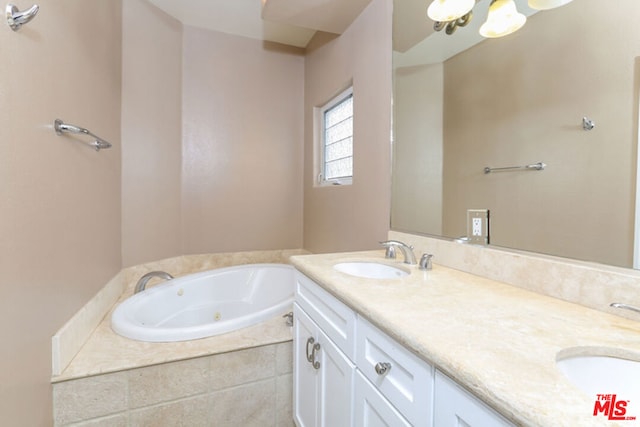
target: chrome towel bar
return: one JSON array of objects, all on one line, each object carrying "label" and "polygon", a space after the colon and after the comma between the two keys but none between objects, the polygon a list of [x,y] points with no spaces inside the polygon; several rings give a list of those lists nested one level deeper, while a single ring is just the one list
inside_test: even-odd
[{"label": "chrome towel bar", "polygon": [[94,147],[97,152],[101,149],[107,149],[112,147],[112,144],[90,132],[90,131],[84,128],[69,124],[65,124],[62,120],[56,119],[54,122],[54,128],[57,135],[61,135],[64,133],[80,134],[84,134],[96,139],[89,144]]},{"label": "chrome towel bar", "polygon": [[483,173],[488,174],[492,172],[511,171],[518,170],[538,170],[536,171],[544,170],[547,165],[542,162],[538,162],[538,163],[521,166],[503,167],[495,168],[485,167]]}]

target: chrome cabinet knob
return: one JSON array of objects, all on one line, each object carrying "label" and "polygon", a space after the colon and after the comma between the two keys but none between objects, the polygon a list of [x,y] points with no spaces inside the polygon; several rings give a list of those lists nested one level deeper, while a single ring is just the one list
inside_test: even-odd
[{"label": "chrome cabinet knob", "polygon": [[387,362],[378,362],[375,366],[375,370],[378,375],[385,375],[391,368],[391,364]]}]

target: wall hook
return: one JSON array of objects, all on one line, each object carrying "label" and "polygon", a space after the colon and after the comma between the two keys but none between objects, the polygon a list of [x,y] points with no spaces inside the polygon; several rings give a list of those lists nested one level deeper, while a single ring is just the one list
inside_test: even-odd
[{"label": "wall hook", "polygon": [[39,9],[39,5],[34,5],[29,9],[21,12],[16,6],[10,3],[6,7],[6,18],[9,25],[13,31],[17,31],[22,25],[27,23],[33,19],[36,15]]},{"label": "wall hook", "polygon": [[595,123],[590,119],[586,117],[583,117],[582,122],[582,126],[583,130],[588,131],[592,130],[595,126]]}]

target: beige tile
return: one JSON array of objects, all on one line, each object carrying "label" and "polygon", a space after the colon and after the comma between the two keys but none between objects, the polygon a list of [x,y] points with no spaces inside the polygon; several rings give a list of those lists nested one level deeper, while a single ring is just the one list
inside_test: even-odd
[{"label": "beige tile", "polygon": [[69,427],[128,427],[128,415],[124,413],[114,416],[105,417],[82,422],[69,425]]},{"label": "beige tile", "polygon": [[293,369],[293,345],[292,340],[288,342],[282,343],[276,345],[276,374],[280,374],[291,373]]},{"label": "beige tile", "polygon": [[54,413],[54,421],[56,425],[63,425],[71,423],[105,416],[127,410],[127,377],[125,373],[112,374],[92,377],[54,384],[53,389]]},{"label": "beige tile", "polygon": [[192,396],[206,392],[208,388],[208,358],[197,358],[188,360],[170,363],[129,371],[129,407],[133,409],[182,398]]},{"label": "beige tile", "polygon": [[264,427],[275,426],[275,407],[276,403],[275,378],[263,381],[215,392],[210,395],[210,401],[212,425],[219,427]]},{"label": "beige tile", "polygon": [[214,391],[275,376],[275,345],[269,345],[221,354],[210,357],[210,390]]},{"label": "beige tile", "polygon": [[157,427],[161,426],[182,427],[201,427],[217,425],[208,419],[209,409],[209,396],[205,395],[186,399],[161,405],[132,411],[130,415],[130,427]]},{"label": "beige tile", "polygon": [[293,420],[293,407],[292,409],[293,395],[292,391],[293,385],[293,374],[286,374],[276,378],[276,427],[290,427],[294,425]]}]

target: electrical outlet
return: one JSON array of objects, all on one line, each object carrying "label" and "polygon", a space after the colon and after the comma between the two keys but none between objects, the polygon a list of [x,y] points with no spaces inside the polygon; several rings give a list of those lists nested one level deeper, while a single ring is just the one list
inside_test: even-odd
[{"label": "electrical outlet", "polygon": [[482,236],[482,218],[477,217],[473,217],[472,220],[472,236]]},{"label": "electrical outlet", "polygon": [[471,209],[467,211],[467,239],[469,243],[485,245],[490,243],[489,230],[490,230],[489,223],[489,209]]}]

